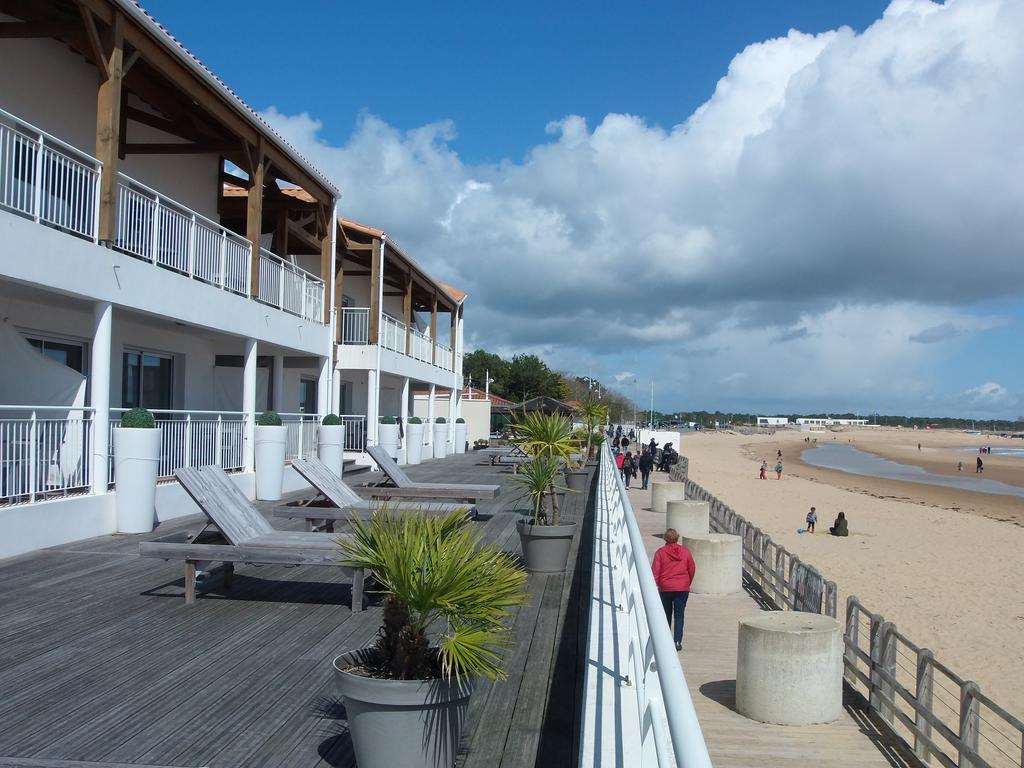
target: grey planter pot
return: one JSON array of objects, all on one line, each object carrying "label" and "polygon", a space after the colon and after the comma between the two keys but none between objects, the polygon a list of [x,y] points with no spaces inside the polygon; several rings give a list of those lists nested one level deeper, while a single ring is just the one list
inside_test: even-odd
[{"label": "grey planter pot", "polygon": [[578,471],[576,472],[566,472],[565,476],[568,489],[575,492],[586,492],[588,488],[589,473],[585,471]]},{"label": "grey planter pot", "polygon": [[345,707],[357,765],[361,768],[450,768],[454,765],[472,686],[467,680],[461,684],[439,680],[405,681],[368,678],[345,671],[354,665],[358,665],[368,652],[364,649],[349,652],[334,659],[335,683]]},{"label": "grey planter pot", "polygon": [[520,537],[524,566],[529,572],[544,573],[559,573],[565,571],[573,536],[576,529],[576,523],[561,524],[556,526],[534,525],[524,518],[517,522],[517,530]]}]

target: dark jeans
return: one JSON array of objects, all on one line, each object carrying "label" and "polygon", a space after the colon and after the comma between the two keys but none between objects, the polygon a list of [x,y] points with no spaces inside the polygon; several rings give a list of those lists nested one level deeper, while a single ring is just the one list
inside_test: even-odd
[{"label": "dark jeans", "polygon": [[[684,619],[684,615],[689,593],[688,591],[678,591],[674,592],[659,592],[669,625],[673,630],[674,642],[681,643],[683,635]],[[673,612],[675,617],[673,623]]]},{"label": "dark jeans", "polygon": [[649,479],[651,472],[642,470],[640,471],[642,484],[642,489],[647,489],[648,487]]}]

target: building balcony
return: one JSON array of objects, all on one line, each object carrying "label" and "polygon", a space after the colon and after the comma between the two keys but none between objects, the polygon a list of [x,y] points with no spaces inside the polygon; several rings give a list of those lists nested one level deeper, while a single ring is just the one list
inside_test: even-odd
[{"label": "building balcony", "polygon": [[[453,371],[454,356],[450,346],[435,342],[430,336],[387,315],[382,315],[380,323],[377,343],[383,348],[447,371]],[[343,345],[372,345],[370,327],[370,308],[366,307],[342,307],[340,342]]]},{"label": "building balcony", "polygon": [[[258,259],[252,259],[252,243],[244,237],[123,174],[117,174],[117,226],[111,247],[152,265],[259,302],[318,324],[324,325],[325,286],[323,280],[262,247]],[[93,157],[0,109],[0,208],[28,218],[41,224],[99,244],[101,162]]]}]

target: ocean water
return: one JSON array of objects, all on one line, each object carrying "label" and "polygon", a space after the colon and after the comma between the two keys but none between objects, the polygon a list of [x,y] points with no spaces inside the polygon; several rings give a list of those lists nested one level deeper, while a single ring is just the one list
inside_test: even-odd
[{"label": "ocean water", "polygon": [[825,443],[801,452],[801,459],[810,465],[857,475],[940,486],[983,493],[1024,497],[1024,488],[985,478],[976,474],[974,461],[964,461],[964,473],[960,475],[935,474],[921,467],[899,463],[856,448],[848,444],[831,444]]},{"label": "ocean water", "polygon": [[[1020,458],[1024,458],[1024,447],[1008,447],[992,446],[991,455],[999,455],[1012,456]],[[983,455],[978,453],[978,446],[973,447],[950,449],[957,452],[965,452],[972,453],[976,455]]]}]

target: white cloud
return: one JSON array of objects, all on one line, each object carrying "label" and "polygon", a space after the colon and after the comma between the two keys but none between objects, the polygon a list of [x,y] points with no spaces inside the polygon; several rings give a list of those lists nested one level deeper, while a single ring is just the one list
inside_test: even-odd
[{"label": "white cloud", "polygon": [[[455,127],[446,120],[403,133],[366,113],[344,147],[322,141],[319,122],[307,115],[265,114],[284,135],[340,184],[344,214],[383,227],[398,238],[430,271],[469,292],[470,340],[489,349],[546,350],[556,365],[568,365],[582,354],[609,358],[608,374],[625,364],[614,357],[639,349],[645,358],[629,365],[649,375],[689,374],[688,397],[714,397],[724,376],[748,374],[730,385],[751,398],[769,394],[781,403],[819,396],[852,403],[920,402],[933,394],[928,372],[955,345],[1002,322],[971,313],[979,302],[1021,297],[1024,292],[1024,174],[1024,144],[1017,135],[1024,113],[1024,4],[1018,0],[895,0],[882,18],[860,35],[847,28],[818,35],[796,33],[750,46],[736,56],[709,100],[683,123],[665,131],[633,115],[610,114],[594,127],[571,115],[547,125],[550,140],[531,149],[522,162],[469,166],[454,152]],[[688,364],[700,354],[700,371]]]},{"label": "white cloud", "polygon": [[636,374],[628,371],[624,371],[614,375],[614,380],[618,383],[628,382],[636,378]]},{"label": "white cloud", "polygon": [[990,381],[968,389],[965,393],[973,404],[996,404],[1004,402],[1010,397],[1010,392],[1003,386],[995,382]]}]

